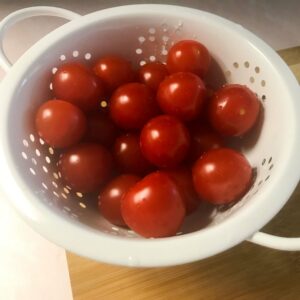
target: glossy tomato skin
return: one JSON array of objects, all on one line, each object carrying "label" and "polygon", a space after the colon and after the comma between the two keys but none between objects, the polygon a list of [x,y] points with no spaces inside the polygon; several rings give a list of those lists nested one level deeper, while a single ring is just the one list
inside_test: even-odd
[{"label": "glossy tomato skin", "polygon": [[184,121],[189,121],[195,119],[200,113],[203,105],[206,98],[206,91],[205,86],[202,80],[196,75],[192,73],[186,72],[179,72],[166,77],[164,81],[160,84],[157,95],[157,100],[161,109],[167,114],[172,115]]},{"label": "glossy tomato skin", "polygon": [[168,73],[168,71],[166,65],[160,62],[150,62],[141,67],[139,71],[139,81],[145,84],[153,90],[156,92],[161,82],[167,77]]},{"label": "glossy tomato skin", "polygon": [[51,146],[55,148],[63,148],[72,146],[79,142],[85,133],[87,127],[87,123],[86,118],[82,111],[74,105],[68,102],[60,100],[49,100],[41,105],[38,110],[36,116],[35,120],[36,128],[40,137],[41,137]]},{"label": "glossy tomato skin", "polygon": [[225,146],[225,142],[222,136],[216,132],[208,125],[201,122],[194,122],[189,126],[191,139],[191,144],[189,157],[189,161],[195,162],[201,155],[210,150],[221,148]]},{"label": "glossy tomato skin", "polygon": [[206,47],[200,43],[196,41],[192,40],[182,40],[173,45],[169,51],[167,58],[167,68],[170,73],[185,72],[190,72],[195,74],[203,78],[208,71],[210,65],[211,59],[210,55]]},{"label": "glossy tomato skin", "polygon": [[109,55],[101,58],[97,61],[93,68],[94,73],[104,82],[105,86],[109,92],[111,92],[120,86],[127,83],[135,81],[135,73],[132,67],[130,62],[123,58],[119,56],[113,55]]},{"label": "glossy tomato skin", "polygon": [[131,188],[124,197],[121,205],[122,215],[127,225],[133,230],[142,236],[149,238],[151,237],[156,238],[172,236],[176,234],[183,222],[185,215],[185,206],[181,195],[176,185],[166,173],[160,172],[156,172],[148,175]]},{"label": "glossy tomato skin", "polygon": [[98,109],[100,100],[104,96],[105,92],[103,84],[84,64],[78,63],[72,62],[74,63],[67,63],[60,66],[53,77],[53,92],[56,98],[61,99],[68,101],[77,106],[84,111],[87,112]]},{"label": "glossy tomato skin", "polygon": [[71,148],[61,155],[58,164],[59,170],[65,183],[71,187],[74,191],[86,193],[91,192],[96,192],[110,177],[112,171],[113,163],[112,157],[108,150],[99,144],[87,143],[81,144]]},{"label": "glossy tomato skin", "polygon": [[257,97],[250,89],[245,86],[236,84],[231,84],[223,87],[216,92],[209,105],[209,115],[212,126],[221,134],[225,136],[241,136],[243,135],[253,128],[258,118],[260,110],[260,103]]},{"label": "glossy tomato skin", "polygon": [[113,152],[115,160],[118,166],[122,172],[131,173],[139,175],[144,175],[148,173],[153,167],[147,159],[144,156],[141,151],[140,144],[140,139],[138,134],[134,133],[128,133],[119,136],[116,140],[114,146]]},{"label": "glossy tomato skin", "polygon": [[192,173],[190,169],[186,167],[182,167],[177,169],[168,171],[166,172],[175,183],[176,184],[178,189],[181,194],[184,201],[186,210],[186,214],[189,215],[196,211],[200,203],[200,200],[194,188],[192,176]]},{"label": "glossy tomato skin", "polygon": [[184,124],[176,118],[168,115],[161,115],[150,120],[141,131],[140,142],[142,152],[148,161],[157,166],[163,168],[174,168],[182,162],[188,153],[190,144],[190,136],[188,131]]},{"label": "glossy tomato skin", "polygon": [[98,207],[101,214],[110,222],[118,226],[126,226],[126,223],[125,223],[121,213],[121,202],[122,198],[126,195],[127,191],[141,179],[137,176],[129,174],[124,174],[115,178],[107,184],[101,192],[98,197]]},{"label": "glossy tomato skin", "polygon": [[240,153],[234,150],[226,148],[219,148],[221,149],[212,150],[206,153],[198,159],[193,168],[193,178],[194,186],[200,198],[217,205],[226,204],[236,201],[246,193],[250,187],[252,176],[252,169],[246,158]]},{"label": "glossy tomato skin", "polygon": [[110,115],[112,119],[120,128],[125,129],[139,129],[150,119],[155,116],[158,112],[158,108],[152,90],[144,84],[140,83],[129,83],[119,87],[113,94],[110,100],[109,107],[110,111]]},{"label": "glossy tomato skin", "polygon": [[94,142],[102,144],[104,146],[108,147],[112,146],[118,134],[118,129],[107,113],[102,112],[98,111],[100,112],[94,112],[89,114],[87,118],[87,124],[86,141],[90,142]]}]

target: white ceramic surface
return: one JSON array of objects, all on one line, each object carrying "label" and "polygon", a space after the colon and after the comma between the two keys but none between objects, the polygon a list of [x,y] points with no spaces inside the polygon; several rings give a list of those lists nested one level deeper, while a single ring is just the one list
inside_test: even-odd
[{"label": "white ceramic surface", "polygon": [[[231,247],[252,235],[271,219],[285,203],[299,180],[300,162],[297,158],[300,148],[299,142],[295,137],[300,128],[296,117],[300,112],[298,83],[288,68],[274,51],[258,38],[240,26],[213,15],[199,11],[179,7],[152,5],[137,5],[105,10],[81,17],[65,25],[48,35],[35,45],[15,64],[1,84],[0,91],[3,96],[2,108],[0,114],[1,167],[2,187],[8,198],[21,215],[38,231],[51,240],[77,253],[102,261],[126,265],[143,266],[158,266],[178,264],[208,257]],[[186,234],[170,238],[151,240],[140,239],[129,231],[116,229],[89,209],[84,197],[67,192],[61,183],[55,169],[45,163],[53,153],[35,135],[32,120],[36,106],[49,95],[50,70],[58,65],[60,61],[73,60],[89,60],[87,54],[95,55],[118,50],[139,63],[153,59],[164,59],[166,51],[172,42],[184,38],[200,39],[210,50],[214,59],[221,67],[227,77],[227,81],[249,84],[264,101],[264,123],[255,147],[243,150],[247,157],[258,170],[258,174],[254,187],[242,201],[225,212],[215,211],[211,213],[212,220],[209,226],[200,230],[191,229],[192,219],[182,231]],[[299,239],[281,239],[260,233],[253,238],[255,242],[289,250],[300,249]],[[32,8],[31,13],[36,15],[40,11],[47,11],[48,8]],[[2,62],[8,67],[6,59],[2,56]],[[138,54],[136,49],[142,49],[142,55]],[[20,12],[30,15],[30,10]],[[285,99],[284,106],[281,99]]]}]

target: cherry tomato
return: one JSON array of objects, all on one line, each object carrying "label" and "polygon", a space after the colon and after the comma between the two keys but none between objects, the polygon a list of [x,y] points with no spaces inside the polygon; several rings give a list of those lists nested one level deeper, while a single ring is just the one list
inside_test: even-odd
[{"label": "cherry tomato", "polygon": [[85,111],[97,110],[100,98],[104,96],[104,87],[102,83],[87,67],[82,64],[78,63],[67,63],[60,66],[55,74],[53,78],[53,91],[56,98],[71,102],[72,103],[80,108]]},{"label": "cherry tomato", "polygon": [[40,136],[50,145],[55,148],[63,148],[71,146],[79,142],[83,136],[86,130],[86,118],[82,111],[74,105],[68,102],[60,100],[51,100],[42,104],[39,108],[37,112],[35,122],[37,131]]},{"label": "cherry tomato", "polygon": [[226,148],[221,148],[219,149],[211,150],[203,155],[195,164],[193,168],[193,180],[195,188],[200,198],[205,200],[214,204],[227,204],[237,200],[243,196],[247,192],[250,187],[252,176],[252,169],[246,158],[240,153],[234,150]]},{"label": "cherry tomato", "polygon": [[160,62],[150,62],[141,67],[139,71],[139,81],[143,83],[150,87],[152,90],[156,91],[158,88],[160,84],[168,74],[168,73],[166,65]]},{"label": "cherry tomato", "polygon": [[179,168],[181,169],[177,169],[166,172],[176,184],[178,189],[181,194],[182,198],[184,201],[186,209],[186,214],[188,215],[194,212],[198,207],[200,203],[199,197],[198,196],[194,188],[193,184],[192,173],[190,169],[186,168]]},{"label": "cherry tomato", "polygon": [[121,212],[121,201],[129,189],[138,182],[140,178],[134,175],[128,174],[124,174],[114,179],[107,184],[98,197],[98,205],[100,213],[111,223],[120,226],[127,226],[123,219]]},{"label": "cherry tomato", "polygon": [[113,164],[111,154],[102,146],[98,144],[86,143],[72,147],[60,156],[58,165],[64,182],[77,192],[93,192],[98,190],[109,178],[111,174]]},{"label": "cherry tomato", "polygon": [[190,138],[189,133],[184,124],[174,117],[166,115],[161,115],[149,121],[141,131],[140,142],[142,152],[147,159],[156,166],[164,168],[171,168],[175,167],[182,162],[188,152],[190,144]]},{"label": "cherry tomato", "polygon": [[169,76],[160,84],[157,95],[157,100],[159,104],[161,109],[166,113],[177,117],[182,120],[186,121],[194,119],[200,114],[203,104],[206,98],[206,91],[205,86],[203,82],[199,77],[192,73],[184,72],[180,72]]},{"label": "cherry tomato", "polygon": [[110,147],[114,142],[118,133],[118,130],[116,126],[109,117],[108,114],[101,112],[94,112],[89,115],[88,114],[87,123],[87,127],[86,140],[90,142],[94,142],[99,143],[107,147]]},{"label": "cherry tomato", "polygon": [[224,142],[222,137],[208,126],[199,122],[194,122],[190,127],[191,143],[189,159],[190,161],[194,161],[196,160],[207,151],[220,148],[224,146]]},{"label": "cherry tomato", "polygon": [[124,172],[136,174],[140,175],[144,175],[150,171],[153,168],[150,163],[146,160],[141,151],[140,146],[140,139],[138,134],[132,133],[128,133],[118,137],[115,142],[114,147],[114,157],[120,169]]},{"label": "cherry tomato", "polygon": [[226,136],[239,136],[243,135],[253,128],[258,118],[260,110],[260,103],[257,97],[250,89],[245,86],[236,84],[231,84],[223,87],[217,91],[212,99],[211,99],[209,107],[209,114],[211,123],[218,132]]},{"label": "cherry tomato", "polygon": [[110,115],[114,122],[120,127],[126,129],[138,129],[142,127],[148,120],[157,114],[158,110],[156,102],[153,93],[149,87],[144,84],[138,83],[130,83],[119,87],[113,94],[110,100]]},{"label": "cherry tomato", "polygon": [[176,185],[166,173],[160,172],[156,172],[148,175],[143,179],[134,185],[126,194],[122,201],[121,205],[122,215],[127,225],[133,230],[146,238],[155,237],[155,238],[172,236],[176,234],[183,222],[185,215],[185,206],[181,195]]},{"label": "cherry tomato", "polygon": [[183,72],[190,72],[194,73],[202,78],[205,76],[208,71],[210,65],[211,59],[210,55],[206,47],[200,43],[196,41],[190,40],[183,40],[173,45],[169,51],[167,58],[167,68],[170,73]]},{"label": "cherry tomato", "polygon": [[94,72],[104,83],[107,89],[111,92],[123,84],[128,83],[134,81],[135,77],[135,73],[132,68],[131,63],[122,57],[110,55],[111,56],[106,56],[99,59],[96,63],[93,68]]}]

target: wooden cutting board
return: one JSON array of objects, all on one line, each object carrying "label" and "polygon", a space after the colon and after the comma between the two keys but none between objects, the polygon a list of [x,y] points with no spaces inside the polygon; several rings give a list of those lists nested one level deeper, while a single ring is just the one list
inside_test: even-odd
[{"label": "wooden cutting board", "polygon": [[[71,254],[67,253],[71,282],[75,300],[138,300],[147,299],[151,300],[170,299],[175,300],[179,299],[190,300],[233,300],[237,299],[244,300],[300,300],[300,252],[284,252],[272,250],[245,242],[221,254],[202,261],[174,267],[143,269],[136,269],[103,264]],[[265,227],[263,231],[285,236],[300,236],[300,183],[289,202],[272,222]],[[291,68],[300,82],[300,47],[279,51],[279,53]]]}]

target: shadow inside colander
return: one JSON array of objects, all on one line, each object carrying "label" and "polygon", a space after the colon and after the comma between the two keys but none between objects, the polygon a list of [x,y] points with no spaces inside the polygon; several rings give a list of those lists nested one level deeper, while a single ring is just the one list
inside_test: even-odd
[{"label": "shadow inside colander", "polygon": [[215,59],[213,58],[212,57],[211,64],[211,65],[205,79],[205,81],[207,85],[208,86],[215,90],[223,86],[227,82],[226,79],[225,75],[222,69]]},{"label": "shadow inside colander", "polygon": [[184,234],[194,232],[204,228],[208,226],[213,220],[213,212],[215,211],[215,207],[211,205],[208,203],[202,202],[199,207],[197,211],[186,218],[184,223],[181,229],[182,234]]},{"label": "shadow inside colander", "polygon": [[257,143],[261,133],[264,122],[265,114],[264,108],[262,104],[260,102],[260,111],[257,122],[256,123],[253,129],[243,137],[241,138],[232,138],[227,140],[227,145],[239,151],[246,151],[252,149]]}]

